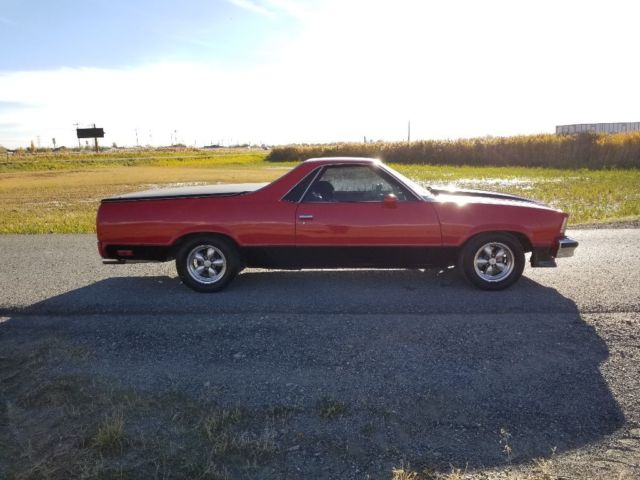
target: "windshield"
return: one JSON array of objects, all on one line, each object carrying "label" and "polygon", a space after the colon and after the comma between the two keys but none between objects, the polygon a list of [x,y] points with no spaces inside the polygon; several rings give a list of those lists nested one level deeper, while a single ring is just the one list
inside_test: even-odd
[{"label": "windshield", "polygon": [[381,167],[390,173],[407,186],[417,194],[421,196],[430,196],[428,188],[419,184],[416,181],[412,180],[399,172],[381,163]]}]

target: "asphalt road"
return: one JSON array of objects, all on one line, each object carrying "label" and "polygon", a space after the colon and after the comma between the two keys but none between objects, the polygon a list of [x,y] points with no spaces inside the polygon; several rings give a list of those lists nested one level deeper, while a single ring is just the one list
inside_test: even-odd
[{"label": "asphalt road", "polygon": [[471,288],[459,278],[455,270],[445,272],[393,270],[305,271],[300,272],[249,270],[242,272],[225,292],[213,295],[197,294],[181,285],[172,262],[160,264],[102,265],[95,246],[95,238],[89,235],[0,236],[0,263],[3,272],[0,278],[0,313],[72,314],[77,313],[280,313],[472,313],[477,314],[549,312],[638,312],[640,302],[640,229],[616,230],[587,230],[568,232],[581,242],[574,258],[561,259],[557,269],[533,269],[527,265],[522,279],[511,289],[497,294],[484,292]]},{"label": "asphalt road", "polygon": [[[296,405],[296,413],[276,436],[278,456],[268,478],[387,478],[391,467],[404,458],[414,465],[479,468],[529,461],[554,451],[568,478],[618,478],[620,464],[635,476],[640,474],[640,229],[569,231],[581,243],[574,257],[560,260],[558,269],[526,269],[522,280],[505,292],[482,292],[467,285],[454,271],[285,271],[246,270],[223,292],[211,295],[194,293],[179,283],[172,263],[102,266],[91,235],[0,236],[0,349],[26,350],[32,343],[55,336],[93,351],[90,363],[58,366],[52,375],[80,371],[93,377],[112,377],[135,388],[155,391],[178,389],[196,397],[215,387],[219,403],[257,409],[267,405]],[[316,403],[327,396],[347,406],[341,421],[330,422],[313,415]],[[506,459],[498,432],[508,429],[513,455]]]}]

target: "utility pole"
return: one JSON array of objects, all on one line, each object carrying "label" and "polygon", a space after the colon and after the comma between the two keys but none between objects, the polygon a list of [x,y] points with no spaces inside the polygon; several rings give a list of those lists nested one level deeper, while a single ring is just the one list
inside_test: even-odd
[{"label": "utility pole", "polygon": [[411,124],[409,119],[408,124],[408,130],[407,141],[410,145],[411,139]]},{"label": "utility pole", "polygon": [[[83,148],[81,146],[81,141],[79,137],[78,139],[78,143],[79,149]],[[74,124],[72,124],[76,127],[76,131],[78,129],[79,123],[77,122]]]},{"label": "utility pole", "polygon": [[52,137],[52,142],[54,150],[56,149],[56,141],[55,136],[53,139]]},{"label": "utility pole", "polygon": [[[98,144],[98,140],[97,137],[94,137],[95,151],[98,152],[99,150]],[[94,130],[96,128],[96,124],[94,122],[93,126]]]},{"label": "utility pole", "polygon": [[136,127],[135,131],[136,141],[136,147],[139,147],[138,134],[138,130]]}]

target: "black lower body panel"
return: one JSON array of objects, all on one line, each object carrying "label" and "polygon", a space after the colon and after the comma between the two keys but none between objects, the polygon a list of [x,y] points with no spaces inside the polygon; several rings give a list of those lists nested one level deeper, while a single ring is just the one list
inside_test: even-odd
[{"label": "black lower body panel", "polygon": [[286,247],[246,247],[241,249],[241,254],[247,267],[291,269],[310,268],[417,268],[452,265],[456,262],[458,249],[450,247],[443,248],[411,247]]},{"label": "black lower body panel", "polygon": [[[321,268],[413,268],[442,267],[455,264],[459,249],[454,247],[306,247],[283,246],[279,247],[241,247],[239,252],[246,267],[286,269]],[[105,248],[109,259],[125,261],[164,261],[173,259],[171,247],[140,245],[109,245]]]},{"label": "black lower body panel", "polygon": [[552,268],[557,266],[555,259],[556,258],[552,255],[552,251],[551,247],[535,247],[532,251],[530,262],[532,267]]}]

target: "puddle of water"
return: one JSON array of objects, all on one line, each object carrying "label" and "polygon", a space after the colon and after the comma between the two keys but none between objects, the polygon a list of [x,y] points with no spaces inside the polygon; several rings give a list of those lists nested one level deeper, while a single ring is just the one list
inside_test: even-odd
[{"label": "puddle of water", "polygon": [[526,187],[531,188],[535,182],[529,180],[514,178],[510,179],[492,178],[483,178],[479,179],[463,179],[456,182],[465,185],[476,184],[484,185],[504,187],[517,187],[524,188]]},{"label": "puddle of water", "polygon": [[535,183],[541,183],[541,181],[532,181],[531,179],[513,178],[506,179],[502,178],[466,178],[447,182],[447,184],[426,182],[419,182],[424,186],[432,186],[434,187],[453,190],[457,188],[488,189],[502,188],[506,189],[511,188],[517,188],[521,190],[527,190],[532,189]]},{"label": "puddle of water", "polygon": [[140,190],[152,189],[171,188],[178,187],[199,186],[212,184],[209,182],[171,182],[173,183],[151,184],[145,184],[141,186]]},{"label": "puddle of water", "polygon": [[27,202],[22,202],[22,205],[30,206],[49,207],[57,207],[55,208],[65,207],[71,204],[71,202],[70,202],[54,200],[53,201],[49,201]]}]

